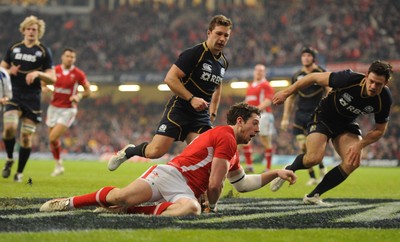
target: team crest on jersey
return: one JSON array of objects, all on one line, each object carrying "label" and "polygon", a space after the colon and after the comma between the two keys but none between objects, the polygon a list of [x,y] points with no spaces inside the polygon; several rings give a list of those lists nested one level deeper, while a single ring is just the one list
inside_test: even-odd
[{"label": "team crest on jersey", "polygon": [[311,126],[309,132],[314,132],[316,130],[317,126],[315,124]]},{"label": "team crest on jersey", "polygon": [[202,71],[203,69],[203,71],[212,72],[212,66],[211,65],[207,63],[203,63]]},{"label": "team crest on jersey", "polygon": [[158,131],[159,132],[165,132],[167,128],[168,127],[164,124],[163,124],[159,126]]},{"label": "team crest on jersey", "polygon": [[375,109],[371,106],[366,106],[364,109],[365,112],[368,113],[372,113],[374,110]]},{"label": "team crest on jersey", "polygon": [[42,57],[43,53],[40,51],[36,51],[35,54],[35,56],[40,57]]},{"label": "team crest on jersey", "polygon": [[353,98],[350,94],[346,93],[344,93],[343,96],[344,100],[349,103],[351,102]]}]

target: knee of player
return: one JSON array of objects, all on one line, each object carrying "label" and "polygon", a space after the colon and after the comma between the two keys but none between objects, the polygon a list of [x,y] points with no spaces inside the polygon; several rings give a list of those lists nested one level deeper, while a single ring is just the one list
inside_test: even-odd
[{"label": "knee of player", "polygon": [[346,161],[342,162],[341,166],[345,173],[348,175],[358,168],[360,166],[360,162],[354,163],[350,163],[350,161],[348,160],[344,160]]},{"label": "knee of player", "polygon": [[161,157],[169,150],[164,147],[158,146],[152,146],[148,145],[146,148],[145,153],[145,157],[151,159],[156,159]]},{"label": "knee of player", "polygon": [[2,137],[6,139],[10,139],[14,137],[15,137],[16,133],[16,129],[12,127],[9,127],[4,129],[2,135],[4,136]]},{"label": "knee of player", "polygon": [[185,205],[186,214],[189,215],[200,215],[201,213],[201,207],[199,203],[196,201],[192,200]]},{"label": "knee of player", "polygon": [[114,188],[108,193],[106,199],[108,203],[116,205],[127,205],[128,203],[128,199],[127,194],[125,194],[122,190],[118,188]]},{"label": "knee of player", "polygon": [[303,164],[307,166],[305,167],[311,167],[318,164],[322,162],[324,156],[314,153],[306,153],[304,156],[303,160]]}]

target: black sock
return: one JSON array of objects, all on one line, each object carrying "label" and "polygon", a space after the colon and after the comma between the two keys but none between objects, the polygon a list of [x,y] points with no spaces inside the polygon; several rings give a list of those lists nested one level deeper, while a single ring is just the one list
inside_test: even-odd
[{"label": "black sock", "polygon": [[335,187],[344,181],[348,176],[341,168],[339,165],[338,165],[327,173],[324,177],[323,179],[312,192],[307,195],[308,197],[312,197],[316,194],[322,195],[322,194],[331,189]]},{"label": "black sock", "polygon": [[7,140],[3,139],[3,143],[4,142],[7,155],[7,158],[9,158],[13,159],[13,154],[14,148],[16,141],[15,136],[14,138]]},{"label": "black sock", "polygon": [[309,174],[310,178],[314,178],[315,179],[316,178],[315,173],[313,168],[310,172],[309,170]]},{"label": "black sock", "polygon": [[145,142],[139,145],[134,147],[130,147],[125,150],[126,156],[128,159],[136,155],[137,156],[145,157],[145,150],[148,144],[148,142]]},{"label": "black sock", "polygon": [[18,173],[22,173],[29,158],[31,152],[31,148],[28,148],[20,147],[19,154],[18,168],[17,171]]},{"label": "black sock", "polygon": [[325,167],[322,161],[320,164],[319,162],[319,167],[320,169],[324,169]]},{"label": "black sock", "polygon": [[299,154],[301,155],[298,155],[295,159],[292,164],[286,167],[286,170],[290,170],[294,171],[302,169],[308,169],[304,166],[303,161],[304,154]]}]

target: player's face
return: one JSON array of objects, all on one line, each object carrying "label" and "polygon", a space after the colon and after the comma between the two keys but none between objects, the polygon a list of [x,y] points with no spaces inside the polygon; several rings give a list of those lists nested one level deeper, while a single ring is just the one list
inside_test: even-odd
[{"label": "player's face", "polygon": [[308,67],[312,65],[313,63],[313,59],[314,59],[312,55],[313,54],[307,53],[303,53],[301,56],[301,61],[303,66]]},{"label": "player's face", "polygon": [[239,132],[237,139],[237,143],[240,144],[246,144],[255,136],[260,132],[259,128],[260,118],[261,117],[254,113],[253,113],[251,117],[246,121],[248,122],[243,122],[240,127]]},{"label": "player's face", "polygon": [[220,53],[229,41],[231,30],[229,27],[217,25],[212,31],[208,31],[208,35],[207,44],[208,46],[211,50],[214,55],[216,55]]},{"label": "player's face", "polygon": [[33,42],[38,40],[39,30],[38,31],[39,27],[37,24],[33,24],[26,27],[23,32],[24,36],[24,39],[28,41]]},{"label": "player's face", "polygon": [[266,71],[265,70],[265,66],[261,65],[256,65],[254,69],[254,79],[257,81],[259,81],[265,78]]},{"label": "player's face", "polygon": [[372,72],[368,74],[366,80],[366,92],[368,96],[374,96],[379,95],[382,91],[382,90],[387,83],[388,82],[385,77],[385,76],[376,75],[376,74]]},{"label": "player's face", "polygon": [[65,51],[61,58],[63,66],[67,68],[69,68],[75,63],[76,59],[76,54],[73,52],[69,51]]}]

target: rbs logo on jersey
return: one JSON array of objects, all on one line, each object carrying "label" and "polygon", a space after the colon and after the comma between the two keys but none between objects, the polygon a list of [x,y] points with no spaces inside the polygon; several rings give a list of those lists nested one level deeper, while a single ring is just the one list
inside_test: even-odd
[{"label": "rbs logo on jersey", "polygon": [[350,94],[346,93],[344,93],[342,97],[338,100],[342,107],[343,107],[347,110],[357,115],[365,115],[369,113],[372,113],[374,110],[372,106],[368,106],[364,108],[364,111],[361,110],[357,108],[350,104],[353,99],[353,98]]},{"label": "rbs logo on jersey", "polygon": [[16,61],[17,60],[21,60],[31,62],[36,62],[36,56],[34,55],[19,53],[18,52],[15,56]]},{"label": "rbs logo on jersey", "polygon": [[221,68],[221,75],[222,77],[212,74],[212,67],[210,64],[206,63],[204,63],[202,69],[203,72],[200,78],[201,80],[211,82],[216,84],[219,85],[221,84],[225,70],[224,68]]}]

